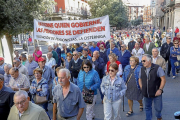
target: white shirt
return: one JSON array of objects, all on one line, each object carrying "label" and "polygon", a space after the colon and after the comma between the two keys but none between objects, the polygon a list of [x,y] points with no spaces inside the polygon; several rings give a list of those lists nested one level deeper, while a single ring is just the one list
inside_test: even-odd
[{"label": "white shirt", "polygon": [[112,81],[111,79],[111,85],[112,87],[115,81],[115,77]]},{"label": "white shirt", "polygon": [[54,58],[52,56],[49,60],[48,57],[46,62],[45,66],[46,65],[51,68],[52,68],[52,66],[56,65],[56,62]]},{"label": "white shirt", "polygon": [[156,64],[157,58],[158,57],[154,58],[153,59],[153,63]]},{"label": "white shirt", "polygon": [[140,47],[137,51],[135,48],[132,50],[132,54],[135,56],[139,58],[139,62],[141,62],[142,56],[144,54],[144,50],[141,48]]},{"label": "white shirt", "polygon": [[146,46],[147,52],[148,50],[150,45],[150,41],[148,45],[147,43]]}]

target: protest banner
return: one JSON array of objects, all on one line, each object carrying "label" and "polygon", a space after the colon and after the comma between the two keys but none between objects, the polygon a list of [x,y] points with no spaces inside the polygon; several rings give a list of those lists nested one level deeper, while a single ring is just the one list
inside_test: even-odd
[{"label": "protest banner", "polygon": [[42,41],[46,41],[62,43],[74,43],[87,42],[104,40],[108,40],[110,39],[110,35],[109,16],[108,15],[98,18],[91,19],[85,20],[70,20],[52,21],[42,21],[34,19],[34,39],[40,40]]}]

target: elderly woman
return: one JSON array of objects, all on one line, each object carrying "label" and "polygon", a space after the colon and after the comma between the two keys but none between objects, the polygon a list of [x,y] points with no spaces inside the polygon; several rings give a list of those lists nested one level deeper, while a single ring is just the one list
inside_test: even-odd
[{"label": "elderly woman", "polygon": [[107,63],[106,70],[105,71],[107,76],[109,73],[109,65],[112,63],[116,63],[118,66],[118,70],[117,75],[120,76],[122,75],[122,70],[123,72],[121,62],[117,61],[117,57],[114,53],[110,53],[108,57],[109,57],[109,61]]},{"label": "elderly woman", "polygon": [[126,66],[124,71],[123,78],[127,86],[126,94],[125,95],[127,98],[128,99],[129,111],[126,115],[127,116],[129,116],[133,114],[133,100],[135,100],[139,102],[140,106],[140,111],[143,111],[143,104],[142,102],[143,96],[141,92],[138,80],[139,80],[139,72],[141,68],[142,67],[138,65],[139,63],[139,58],[138,58],[134,56],[133,56],[131,57],[130,58],[130,65],[128,65]]},{"label": "elderly woman", "polygon": [[87,120],[91,120],[95,117],[94,110],[93,111],[95,103],[97,96],[97,89],[99,88],[100,84],[100,78],[97,71],[92,68],[92,63],[91,65],[90,61],[86,60],[84,60],[82,64],[81,69],[78,75],[77,82],[77,84],[81,91],[83,91],[84,87],[83,88],[84,84],[86,88],[95,92],[94,93],[93,103],[91,104],[86,103],[86,118]]},{"label": "elderly woman", "polygon": [[176,74],[175,70],[176,68],[179,69],[180,65],[179,66],[178,63],[180,64],[179,62],[180,62],[180,60],[177,59],[179,58],[177,58],[180,54],[179,40],[175,40],[173,41],[174,47],[173,45],[170,49],[170,58],[172,69],[172,71],[173,77],[171,78],[175,79],[176,78]]},{"label": "elderly woman", "polygon": [[[120,108],[122,96],[125,94],[126,88],[125,84],[122,78],[117,75],[119,66],[115,63],[113,63],[109,65],[109,75],[105,76],[102,81],[101,86],[101,90],[104,95],[103,104],[104,102],[104,120],[119,120],[121,119],[120,116]],[[114,118],[112,119],[112,115]]]},{"label": "elderly woman", "polygon": [[[42,76],[43,72],[44,71],[39,68],[37,68],[33,71],[35,78],[32,82],[30,88],[30,92],[32,96],[32,102],[35,102],[36,104],[36,95],[40,96],[41,97],[46,97],[48,100],[48,94],[49,96],[48,89],[48,84],[46,80],[46,78],[45,80]],[[48,111],[47,106],[48,102],[46,102],[42,104],[39,105],[41,106],[47,111]]]},{"label": "elderly woman", "polygon": [[69,64],[72,59],[72,54],[71,53],[67,53],[67,55],[64,63],[64,67],[68,69],[69,69]]}]

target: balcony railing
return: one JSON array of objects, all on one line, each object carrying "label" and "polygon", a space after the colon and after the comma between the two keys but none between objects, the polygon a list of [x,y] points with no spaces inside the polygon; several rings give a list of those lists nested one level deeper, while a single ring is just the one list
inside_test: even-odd
[{"label": "balcony railing", "polygon": [[73,15],[82,16],[90,16],[91,15],[90,12],[91,11],[89,11],[84,8],[76,8],[72,7],[64,9],[60,8],[59,7],[59,11],[57,6],[56,5],[54,13],[63,14]]}]

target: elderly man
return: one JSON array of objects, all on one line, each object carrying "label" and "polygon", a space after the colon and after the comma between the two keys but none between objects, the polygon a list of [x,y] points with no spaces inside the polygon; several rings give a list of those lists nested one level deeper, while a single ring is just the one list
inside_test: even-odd
[{"label": "elderly man", "polygon": [[35,50],[33,54],[34,59],[37,63],[38,61],[38,57],[39,59],[42,55],[42,51],[39,50],[39,46],[35,46]]},{"label": "elderly man", "polygon": [[79,55],[78,51],[74,51],[73,54],[73,59],[70,61],[69,66],[69,70],[71,71],[73,79],[74,84],[78,85],[77,84],[77,79],[79,72],[80,71],[83,60],[79,59]]},{"label": "elderly man", "polygon": [[100,53],[99,51],[100,56],[104,61],[104,62],[106,65],[108,61],[107,56],[107,50],[105,49],[103,44],[100,44],[99,49],[100,47]]},{"label": "elderly man", "polygon": [[145,44],[143,45],[143,49],[146,55],[147,54],[152,55],[152,49],[156,47],[155,46],[154,43],[150,42],[150,39],[147,35],[145,39]]},{"label": "elderly man", "polygon": [[128,44],[128,49],[131,53],[134,47],[136,42],[135,42],[133,38],[130,38],[130,42]]},{"label": "elderly man", "polygon": [[19,59],[14,59],[13,62],[14,67],[16,67],[19,71],[19,73],[26,75],[27,79],[28,77],[28,72],[27,68],[23,65],[21,63]]},{"label": "elderly man", "polygon": [[[98,56],[100,56],[99,51],[94,51],[92,59],[92,65],[94,69],[98,72],[101,82],[102,82],[102,79],[104,75],[104,66],[107,64],[103,62],[105,61],[100,57]],[[101,91],[100,87],[97,89],[99,89],[101,96],[102,102],[103,104],[103,97],[104,97]]]},{"label": "elderly man", "polygon": [[15,56],[14,59],[19,59],[21,62],[21,59],[19,55],[19,51],[17,50],[14,51]]},{"label": "elderly man", "polygon": [[27,62],[27,58],[25,54],[22,53],[21,56],[21,61],[22,65],[26,65],[24,64]]},{"label": "elderly man", "polygon": [[161,115],[162,107],[162,97],[163,89],[165,85],[166,81],[165,76],[165,74],[163,70],[160,66],[153,63],[152,64],[152,59],[150,55],[148,54],[144,54],[142,58],[143,67],[141,69],[139,73],[139,84],[142,91],[142,93],[144,97],[145,108],[146,112],[146,120],[152,120],[152,103],[154,100],[154,106],[156,113],[157,120],[162,120],[162,113]]},{"label": "elderly man", "polygon": [[26,91],[20,90],[21,91],[16,92],[14,96],[14,105],[11,109],[7,120],[49,120],[49,118],[43,108],[31,102]]},{"label": "elderly man", "polygon": [[160,56],[157,55],[159,55],[159,51],[158,48],[153,48],[152,51],[152,60],[153,58],[152,63],[159,65],[165,72],[166,68],[166,63],[164,58]]},{"label": "elderly man", "polygon": [[4,62],[4,58],[2,57],[0,57],[0,69],[1,67],[4,71],[4,65],[7,63]]},{"label": "elderly man", "polygon": [[[109,44],[111,44],[109,49],[107,51],[107,58],[109,54],[112,53],[116,54],[116,55],[119,59],[119,52],[118,48],[115,47],[115,42],[111,41],[111,43]],[[109,58],[108,59],[109,61]]]},{"label": "elderly man", "polygon": [[4,76],[0,74],[0,119],[3,120],[7,120],[7,118],[9,114],[10,109],[13,105],[14,104],[13,101],[14,91],[10,88],[5,86],[4,83]]},{"label": "elderly man", "polygon": [[58,43],[55,43],[54,46],[54,50],[57,52],[58,56],[58,62],[57,66],[58,68],[61,64],[61,50],[58,46]]},{"label": "elderly man", "polygon": [[21,89],[22,90],[29,91],[30,85],[28,78],[23,74],[19,73],[19,70],[18,69],[13,67],[14,68],[11,68],[9,72],[10,72],[11,77],[9,82],[9,86],[15,91],[17,91]]},{"label": "elderly man", "polygon": [[45,66],[46,65],[54,70],[55,70],[55,68],[56,64],[57,66],[56,61],[52,56],[53,56],[52,52],[48,52],[47,54],[47,58],[46,62]]},{"label": "elderly man", "polygon": [[92,45],[94,46],[90,48],[91,52],[93,53],[95,51],[99,51],[99,47],[97,47],[97,43],[95,42],[94,41]]},{"label": "elderly man", "polygon": [[80,120],[81,116],[83,113],[85,105],[80,89],[75,85],[70,82],[71,75],[69,70],[67,69],[62,69],[57,73],[58,76],[58,80],[59,84],[57,85],[56,86],[53,91],[53,103],[54,101],[53,110],[53,120],[57,120],[58,117],[58,120]]},{"label": "elderly man", "polygon": [[122,44],[121,47],[120,56],[119,54],[118,61],[120,61],[121,62],[123,70],[124,70],[125,66],[128,65],[129,65],[129,61],[131,56],[131,54],[127,49],[126,51],[127,47],[125,44]]},{"label": "elderly man", "polygon": [[141,47],[140,49],[140,43],[138,41],[136,44],[135,42],[135,47],[132,51],[132,55],[135,56],[139,58],[139,64],[141,61],[143,53],[144,55],[144,51]]},{"label": "elderly man", "polygon": [[30,83],[31,83],[33,79],[34,79],[33,70],[38,67],[37,61],[36,63],[33,59],[33,56],[32,55],[28,55],[28,60],[25,65],[25,67],[26,67],[28,71],[28,75]]},{"label": "elderly man", "polygon": [[142,38],[137,38],[137,42],[140,44],[140,48],[143,48],[144,44],[144,42],[140,39]]},{"label": "elderly man", "polygon": [[9,72],[12,67],[12,65],[10,64],[6,64],[4,67],[5,74],[4,75],[4,84],[5,86],[9,86],[9,83],[11,76]]},{"label": "elderly man", "polygon": [[52,46],[50,44],[48,47],[48,52],[50,52],[54,55],[51,56],[56,60],[56,64],[58,64],[59,59],[58,61],[58,55],[56,51],[54,51]]},{"label": "elderly man", "polygon": [[91,56],[88,55],[88,49],[86,48],[84,48],[82,53],[84,54],[80,57],[80,59],[85,60],[90,60],[88,61],[92,62],[92,60]]}]

